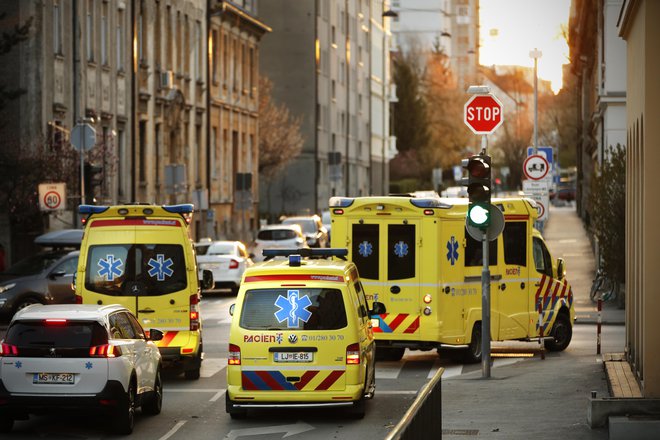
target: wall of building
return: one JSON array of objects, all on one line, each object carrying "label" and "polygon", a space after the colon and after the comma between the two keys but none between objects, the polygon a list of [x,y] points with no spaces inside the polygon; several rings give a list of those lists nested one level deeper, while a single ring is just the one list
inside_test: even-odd
[{"label": "wall of building", "polygon": [[657,227],[657,219],[660,214],[657,196],[653,189],[660,186],[660,175],[654,167],[660,160],[660,126],[656,123],[660,118],[660,108],[654,104],[660,100],[660,60],[657,56],[657,45],[660,40],[660,2],[648,0],[625,2],[619,24],[620,36],[627,41],[627,135],[628,153],[627,157],[626,264],[627,295],[626,304],[626,346],[629,361],[641,384],[643,396],[647,398],[660,398],[660,337],[660,321],[656,318],[660,312],[660,296],[657,289],[660,284],[660,272],[654,269],[660,259],[660,231]]}]

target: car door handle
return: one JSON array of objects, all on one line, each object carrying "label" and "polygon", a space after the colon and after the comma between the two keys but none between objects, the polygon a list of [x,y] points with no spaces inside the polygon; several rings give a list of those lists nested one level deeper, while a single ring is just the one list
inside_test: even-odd
[{"label": "car door handle", "polygon": [[156,311],[154,310],[149,308],[147,309],[141,309],[137,311],[140,313],[153,313]]}]

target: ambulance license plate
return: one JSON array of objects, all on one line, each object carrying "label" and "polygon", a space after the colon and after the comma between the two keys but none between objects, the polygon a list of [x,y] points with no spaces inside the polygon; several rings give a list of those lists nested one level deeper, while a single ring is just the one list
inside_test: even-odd
[{"label": "ambulance license plate", "polygon": [[313,352],[274,352],[274,362],[313,362]]},{"label": "ambulance license plate", "polygon": [[34,373],[33,378],[33,384],[74,384],[74,373]]}]

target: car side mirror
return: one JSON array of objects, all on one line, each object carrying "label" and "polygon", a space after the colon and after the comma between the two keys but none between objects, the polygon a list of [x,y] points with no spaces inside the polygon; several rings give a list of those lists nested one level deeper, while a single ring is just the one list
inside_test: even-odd
[{"label": "car side mirror", "polygon": [[376,301],[374,301],[372,306],[372,310],[370,311],[370,315],[380,315],[386,313],[386,308],[384,304],[380,302]]},{"label": "car side mirror", "polygon": [[229,312],[230,316],[233,316],[235,308],[235,304],[231,304],[229,308]]},{"label": "car side mirror", "polygon": [[206,270],[202,270],[202,278],[200,281],[202,291],[203,290],[209,290],[213,288],[214,284],[213,275],[212,271],[208,270],[204,269]]},{"label": "car side mirror", "polygon": [[249,256],[250,259],[254,259],[255,258],[255,254],[254,253],[250,253]]},{"label": "car side mirror", "polygon": [[557,261],[557,276],[558,280],[560,280],[564,279],[566,274],[565,270],[565,266],[564,259],[562,258],[558,258]]},{"label": "car side mirror", "polygon": [[66,272],[63,270],[60,270],[50,273],[49,277],[54,280],[55,279],[59,277],[62,277],[66,275]]},{"label": "car side mirror", "polygon": [[163,339],[164,335],[162,331],[157,329],[150,329],[149,332],[149,337],[148,339],[152,341],[159,341]]}]

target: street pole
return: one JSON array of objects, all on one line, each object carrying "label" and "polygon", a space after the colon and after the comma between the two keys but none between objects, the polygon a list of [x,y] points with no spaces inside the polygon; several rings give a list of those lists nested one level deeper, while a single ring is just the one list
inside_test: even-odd
[{"label": "street pole", "polygon": [[[482,340],[482,378],[490,378],[490,365],[491,361],[490,348],[490,293],[489,249],[489,243],[487,235],[487,231],[483,231],[482,238],[482,275],[481,279],[482,285],[482,322],[481,326]],[[482,135],[482,154],[487,155],[487,135]]]},{"label": "street pole", "polygon": [[[86,136],[81,136],[83,137],[82,142],[82,148],[80,148],[80,201],[80,205],[85,204],[85,196],[84,173],[84,153],[86,150]],[[82,120],[78,123],[85,123]]]},{"label": "street pole", "polygon": [[529,56],[534,59],[534,133],[534,138],[533,153],[534,155],[538,154],[538,72],[538,59],[542,56],[542,52],[536,48],[529,53]]}]

